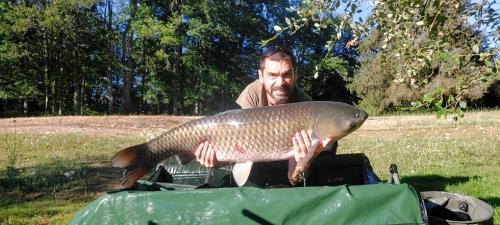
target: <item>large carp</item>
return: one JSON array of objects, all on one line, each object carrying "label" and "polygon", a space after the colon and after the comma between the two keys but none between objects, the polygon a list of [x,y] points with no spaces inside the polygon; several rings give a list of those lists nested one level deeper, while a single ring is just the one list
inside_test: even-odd
[{"label": "large carp", "polygon": [[297,131],[306,130],[311,138],[311,145],[308,149],[316,149],[316,146],[324,140],[330,139],[335,142],[360,127],[368,116],[367,112],[344,103],[312,101],[256,108],[231,110],[215,115],[189,121],[166,132],[148,142],[127,148],[117,153],[112,159],[112,166],[126,168],[121,182],[128,188],[164,159],[175,155],[180,162],[184,164],[195,158],[194,151],[201,142],[208,141],[216,146],[216,157],[218,161],[236,162],[233,168],[233,176],[239,186],[243,185],[248,178],[253,162],[262,161],[271,161],[289,159],[289,166],[288,179],[292,185],[298,183],[307,170],[308,166],[315,155],[314,151],[309,151],[307,155],[296,162],[294,156],[296,151],[293,147],[292,138]]}]

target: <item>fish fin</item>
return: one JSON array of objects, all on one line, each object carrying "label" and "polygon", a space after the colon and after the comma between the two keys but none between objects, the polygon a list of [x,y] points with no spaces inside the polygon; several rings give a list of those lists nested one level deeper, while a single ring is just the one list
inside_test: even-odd
[{"label": "fish fin", "polygon": [[[288,177],[290,184],[295,185],[305,178],[304,176],[309,172],[309,167],[314,158],[317,156],[316,151],[309,151],[305,156],[304,158],[303,158],[298,161],[295,160],[295,158],[290,158],[289,160]],[[321,142],[320,141],[313,133],[311,136],[311,143],[309,147],[307,148],[312,149],[316,149]]]},{"label": "fish fin", "polygon": [[188,163],[194,159],[196,157],[192,154],[177,154],[175,157],[179,165],[184,165]]},{"label": "fish fin", "polygon": [[311,142],[311,146],[310,144],[309,149],[316,149],[319,144],[321,143],[321,139],[317,133],[316,130],[311,130],[310,132]]},{"label": "fish fin", "polygon": [[246,162],[242,163],[236,163],[233,167],[233,171],[232,169],[233,176],[238,186],[241,186],[245,184],[250,174],[253,163],[254,162]]},{"label": "fish fin", "polygon": [[312,138],[311,143],[309,147],[309,149],[314,149],[313,153],[314,152],[315,152],[319,144],[321,143],[319,139],[313,139]]},{"label": "fish fin", "polygon": [[311,144],[309,148],[310,149],[315,149],[314,156],[312,157],[315,157],[321,153],[321,151],[316,151],[317,147],[323,142],[321,138],[317,134],[315,130],[314,129],[311,133]]},{"label": "fish fin", "polygon": [[148,166],[144,157],[148,148],[145,143],[126,148],[115,154],[112,159],[112,163],[113,167],[125,168],[122,179],[122,185],[126,187],[131,187],[137,180],[145,175],[151,168],[151,166]]}]

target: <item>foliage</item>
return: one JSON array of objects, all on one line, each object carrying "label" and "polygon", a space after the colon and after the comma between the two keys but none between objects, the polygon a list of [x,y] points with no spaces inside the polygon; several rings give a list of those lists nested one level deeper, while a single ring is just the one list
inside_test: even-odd
[{"label": "foliage", "polygon": [[[23,101],[25,114],[29,111],[29,104],[35,103],[32,107],[36,109],[43,107],[45,112],[49,111],[49,100],[52,104],[52,112],[68,109],[70,104],[65,105],[65,99],[72,101],[74,113],[79,113],[81,103],[84,98],[83,92],[86,88],[91,87],[98,76],[101,57],[96,51],[102,43],[103,38],[100,34],[99,25],[94,9],[96,1],[57,1],[50,4],[44,1],[38,2],[23,2],[2,4],[6,12],[0,20],[0,69],[4,72],[0,84],[0,91],[2,98]],[[73,94],[72,98],[66,96]]]},{"label": "foliage", "polygon": [[[463,117],[463,111],[466,107],[466,102],[480,98],[490,84],[500,76],[497,70],[500,61],[493,56],[498,53],[498,49],[492,49],[480,30],[486,27],[498,28],[498,14],[490,10],[492,6],[488,2],[472,3],[461,1],[430,1],[426,2],[410,1],[384,1],[377,5],[374,14],[369,22],[376,25],[381,39],[376,47],[383,54],[382,69],[388,64],[397,63],[397,66],[384,71],[389,71],[394,79],[391,83],[387,92],[386,105],[407,105],[410,101],[413,108],[423,107],[436,110],[438,117],[451,112]],[[406,96],[397,96],[397,94],[405,91],[414,95]],[[471,18],[477,19],[472,25],[467,20]],[[483,18],[478,15],[484,13]]]},{"label": "foliage", "polygon": [[[362,100],[361,104],[378,113],[390,109],[410,109],[423,108],[437,111],[437,116],[455,113],[461,117],[468,102],[480,98],[488,87],[499,78],[498,26],[500,22],[498,13],[494,7],[494,1],[471,2],[467,1],[398,1],[394,0],[376,1],[372,14],[366,21],[361,18],[355,19],[356,14],[361,12],[362,2],[356,1],[343,2],[335,0],[326,0],[322,1],[304,1],[298,8],[292,9],[296,14],[294,18],[285,18],[286,26],[274,26],[278,34],[267,41],[285,33],[295,35],[297,31],[307,26],[308,21],[312,21],[317,32],[326,32],[332,38],[324,44],[329,50],[348,30],[355,35],[347,45],[354,46],[359,45],[361,67],[349,86]],[[340,10],[344,11],[339,14],[337,22],[332,23],[327,15],[333,15]],[[335,31],[324,31],[328,26],[333,26]]]},{"label": "foliage", "polygon": [[265,2],[260,1],[168,0],[76,0],[60,1],[35,0],[31,1],[0,1],[0,116],[27,115],[102,114],[129,113],[210,114],[236,107],[234,101],[244,87],[256,77],[259,48],[274,39],[291,46],[298,60],[299,85],[316,100],[332,100],[359,104],[378,113],[393,110],[422,108],[438,110],[442,116],[455,111],[460,116],[463,110],[473,104],[484,104],[478,100],[485,92],[496,93],[495,84],[498,80],[498,14],[491,1],[474,3],[458,1],[377,1],[369,18],[356,18],[367,10],[365,1],[322,0],[284,1]]},{"label": "foliage", "polygon": [[[180,1],[134,0],[129,1],[101,0],[37,1],[9,1],[0,3],[0,70],[5,71],[0,78],[0,96],[2,100],[0,115],[25,114],[73,114],[80,115],[87,112],[197,114],[218,112],[234,107],[234,101],[244,86],[250,82],[252,75],[256,74],[257,56],[259,49],[258,42],[270,34],[266,27],[268,18],[275,17],[270,11],[262,13],[267,4],[236,1],[225,2],[204,0]],[[283,1],[276,6],[288,5]]]},{"label": "foliage", "polygon": [[[332,10],[339,7],[335,5],[323,5],[318,1],[304,1],[292,5],[286,9],[280,17],[284,18],[285,24],[275,23],[271,28],[278,32],[272,37],[261,42],[261,45],[267,45],[269,42],[277,40],[293,47],[299,65],[298,70],[300,75],[299,80],[300,85],[316,100],[321,100],[340,101],[354,104],[358,99],[353,92],[347,89],[346,84],[351,81],[355,71],[358,66],[358,52],[350,46],[350,40],[354,38],[353,33],[344,26],[346,17],[340,17]],[[314,14],[314,10],[324,10],[319,14]],[[286,35],[287,32],[292,35]]]}]

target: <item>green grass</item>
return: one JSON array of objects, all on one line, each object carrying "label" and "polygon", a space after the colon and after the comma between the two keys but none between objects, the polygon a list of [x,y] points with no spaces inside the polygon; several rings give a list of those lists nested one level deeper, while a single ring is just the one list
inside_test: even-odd
[{"label": "green grass", "polygon": [[[364,152],[369,158],[377,174],[383,179],[388,179],[389,164],[393,163],[397,164],[402,181],[411,184],[419,191],[443,191],[459,193],[472,196],[481,199],[495,207],[494,224],[500,224],[500,119],[500,112],[497,121],[486,123],[480,119],[468,121],[459,121],[459,123],[442,121],[417,121],[390,129],[382,130],[364,130],[354,133],[339,142],[339,153],[345,153]],[[412,126],[412,129],[405,129],[405,126]]]},{"label": "green grass", "polygon": [[105,138],[97,138],[93,136],[72,134],[61,135],[11,134],[1,134],[0,139],[0,149],[7,154],[0,154],[0,211],[0,224],[67,224],[76,211],[97,197],[99,193],[110,189],[104,185],[111,180],[119,177],[121,171],[110,167],[110,159],[113,153],[122,148],[139,142],[139,138],[133,137]]},{"label": "green grass", "polygon": [[68,200],[58,199],[56,194],[52,197],[48,197],[35,201],[20,202],[9,206],[0,210],[0,221],[3,224],[68,224],[74,213],[84,206],[87,203],[91,201],[98,196],[94,195],[88,195],[83,199]]},{"label": "green grass", "polygon": [[[495,207],[494,224],[500,224],[500,110],[486,120],[479,117],[473,117],[455,122],[431,119],[405,121],[390,128],[359,130],[339,142],[339,153],[364,152],[369,158],[377,174],[383,179],[387,178],[388,168],[391,163],[396,163],[403,181],[411,184],[419,191],[432,190],[454,192],[468,195],[484,200]],[[122,137],[99,137],[80,134],[51,135],[19,134],[0,134],[0,197],[0,224],[67,224],[75,212],[108,189],[105,184],[118,179],[121,171],[111,168],[110,159],[113,153],[122,148],[139,142],[144,138],[138,136]],[[403,117],[383,117],[382,119],[397,120]]]}]

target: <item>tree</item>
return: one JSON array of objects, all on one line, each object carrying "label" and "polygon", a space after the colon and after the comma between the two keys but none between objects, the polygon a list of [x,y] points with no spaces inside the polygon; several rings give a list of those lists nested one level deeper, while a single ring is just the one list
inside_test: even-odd
[{"label": "tree", "polygon": [[[498,41],[498,14],[493,7],[493,2],[486,1],[475,3],[460,1],[398,1],[394,0],[378,1],[368,22],[362,19],[354,20],[353,16],[360,12],[360,1],[349,1],[345,3],[336,0],[306,1],[293,10],[297,15],[293,18],[286,18],[286,27],[274,26],[277,32],[295,34],[312,22],[319,28],[324,27],[325,15],[333,14],[342,7],[344,13],[340,16],[341,20],[333,25],[337,34],[332,36],[330,43],[334,43],[342,37],[344,29],[349,28],[356,35],[351,42],[361,41],[361,46],[368,46],[362,42],[379,43],[366,50],[361,58],[366,68],[370,68],[375,61],[381,63],[379,70],[384,73],[379,75],[369,74],[369,69],[361,68],[359,74],[355,77],[351,88],[367,99],[364,104],[371,104],[384,110],[391,106],[410,106],[434,109],[441,115],[452,112],[462,115],[467,102],[480,96],[488,85],[499,78]],[[393,93],[411,93],[396,96],[385,93],[380,93],[379,89],[387,87]],[[365,83],[374,80],[365,78],[362,73],[380,80],[375,83]],[[473,24],[469,25],[466,18],[472,18]],[[448,85],[443,85],[442,79],[447,79]],[[491,41],[485,44],[485,37]],[[491,29],[490,33],[485,28]]]},{"label": "tree", "polygon": [[[370,34],[370,41],[363,45],[366,61],[363,65],[369,68],[380,66],[376,71],[384,71],[386,78],[367,70],[361,70],[357,77],[364,80],[366,76],[376,76],[390,82],[382,82],[378,89],[385,90],[382,98],[371,103],[379,106],[379,110],[395,107],[408,106],[430,108],[438,111],[438,116],[456,112],[458,116],[462,116],[467,102],[480,98],[492,82],[499,77],[497,66],[491,62],[497,60],[492,55],[495,49],[488,49],[485,38],[481,32],[481,26],[491,25],[495,26],[495,22],[482,20],[471,25],[467,22],[465,17],[473,15],[478,8],[485,7],[461,1],[429,1],[420,3],[411,1],[406,2],[392,1],[387,1],[377,6],[373,15],[369,22],[376,26]],[[351,86],[362,95],[366,95],[369,90],[362,90],[363,82],[359,82]],[[379,63],[373,63],[370,58],[378,60]],[[495,12],[489,12],[494,18]]]},{"label": "tree", "polygon": [[495,93],[494,79],[498,80],[498,32],[498,14],[489,2],[474,3],[457,1],[403,1],[389,0],[379,1],[369,19],[353,19],[360,11],[361,1],[320,0],[280,1],[148,0],[69,0],[65,1],[43,0],[24,1],[0,1],[0,116],[27,114],[66,114],[85,115],[97,113],[136,113],[209,114],[236,107],[233,102],[244,86],[256,78],[260,48],[270,40],[277,39],[292,47],[299,63],[300,85],[317,100],[333,100],[354,103],[361,97],[361,105],[380,112],[405,108],[433,108],[441,114],[460,111],[479,97],[490,84],[489,93]]},{"label": "tree", "polygon": [[204,0],[190,2],[189,6],[184,6],[184,14],[188,19],[186,24],[187,36],[185,45],[188,50],[184,55],[182,61],[185,66],[189,81],[196,84],[192,87],[186,87],[186,94],[185,101],[186,105],[191,107],[196,114],[207,112],[219,111],[235,107],[234,102],[243,86],[257,70],[257,62],[258,42],[269,33],[263,28],[266,22],[259,12],[261,4],[232,1],[221,2]]},{"label": "tree", "polygon": [[105,15],[107,19],[106,27],[107,33],[106,37],[107,37],[106,47],[107,51],[106,53],[107,63],[106,77],[107,79],[107,87],[106,91],[107,93],[106,98],[108,102],[108,114],[112,114],[114,111],[114,105],[113,74],[114,65],[113,42],[114,37],[113,20],[113,7],[112,0],[106,0],[106,11]]},{"label": "tree", "polygon": [[0,4],[0,11],[4,11],[0,17],[0,68],[3,74],[0,80],[0,97],[18,103],[22,103],[22,110],[25,115],[29,112],[29,102],[42,93],[38,85],[40,80],[34,66],[28,66],[25,64],[39,57],[40,45],[31,45],[38,37],[36,30],[37,26],[36,22],[40,16],[34,5],[15,5],[4,2]]}]

